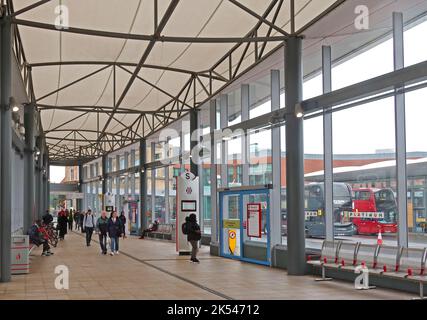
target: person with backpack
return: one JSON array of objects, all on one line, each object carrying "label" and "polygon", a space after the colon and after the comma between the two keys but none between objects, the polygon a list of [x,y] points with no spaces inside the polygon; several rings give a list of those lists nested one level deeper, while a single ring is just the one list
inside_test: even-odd
[{"label": "person with backpack", "polygon": [[102,254],[105,255],[107,254],[107,242],[108,226],[109,220],[106,215],[106,211],[102,211],[100,216],[97,220],[96,226],[96,230],[99,236],[99,241],[101,249]]},{"label": "person with backpack", "polygon": [[50,247],[48,243],[48,235],[45,229],[43,228],[41,220],[36,220],[35,222],[30,228],[27,233],[29,237],[30,242],[37,246],[43,245],[42,257],[43,256],[49,256],[54,254],[50,251]]},{"label": "person with backpack", "polygon": [[190,261],[194,263],[200,263],[200,262],[197,258],[198,247],[198,243],[201,239],[201,230],[199,225],[197,222],[197,217],[195,214],[191,214],[187,217],[186,217],[185,221],[182,226],[182,230],[183,234],[187,235],[187,241],[191,243],[192,248],[191,255],[191,259]]},{"label": "person with backpack", "polygon": [[86,234],[86,244],[88,248],[90,245],[94,229],[96,227],[95,218],[92,214],[92,213],[91,209],[88,209],[87,213],[84,218],[83,221],[83,230]]},{"label": "person with backpack", "polygon": [[121,223],[121,221],[118,217],[116,211],[113,211],[111,217],[108,222],[108,234],[110,238],[111,244],[111,251],[110,255],[112,256],[120,254],[119,253],[119,239],[122,234],[123,227]]}]

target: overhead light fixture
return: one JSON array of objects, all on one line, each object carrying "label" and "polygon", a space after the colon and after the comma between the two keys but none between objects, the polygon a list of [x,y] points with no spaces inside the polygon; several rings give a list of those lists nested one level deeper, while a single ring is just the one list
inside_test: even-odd
[{"label": "overhead light fixture", "polygon": [[301,104],[299,103],[298,102],[295,106],[295,116],[298,118],[302,118],[304,115],[304,111]]},{"label": "overhead light fixture", "polygon": [[14,107],[13,105],[12,111],[16,113],[17,111],[18,113],[20,109],[19,108],[16,104]]},{"label": "overhead light fixture", "polygon": [[37,150],[36,155],[39,156],[40,155],[40,151],[38,150]]}]

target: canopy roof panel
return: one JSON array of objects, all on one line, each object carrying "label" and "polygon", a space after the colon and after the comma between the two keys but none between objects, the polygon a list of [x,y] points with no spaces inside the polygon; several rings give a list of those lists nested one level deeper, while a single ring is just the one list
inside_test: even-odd
[{"label": "canopy roof panel", "polygon": [[[136,141],[182,116],[216,94],[219,89],[232,82],[250,68],[258,64],[284,41],[287,37],[315,19],[334,5],[346,2],[341,0],[295,0],[295,14],[291,14],[291,0],[100,0],[9,0],[9,11],[19,31],[17,36],[22,45],[26,60],[31,70],[34,94],[41,116],[52,160],[70,160],[82,156],[86,159],[96,157]],[[294,31],[291,27],[291,16],[294,17]],[[57,26],[60,21],[68,25]]]}]

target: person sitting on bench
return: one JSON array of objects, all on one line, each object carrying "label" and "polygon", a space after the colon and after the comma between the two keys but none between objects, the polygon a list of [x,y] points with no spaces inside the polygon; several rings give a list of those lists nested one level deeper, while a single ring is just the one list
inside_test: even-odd
[{"label": "person sitting on bench", "polygon": [[146,234],[146,233],[153,232],[158,230],[159,223],[156,219],[153,224],[151,224],[149,228],[144,230],[143,231],[141,236],[140,239],[144,239],[144,238]]},{"label": "person sitting on bench", "polygon": [[50,250],[50,247],[48,243],[48,235],[42,224],[41,220],[36,220],[35,222],[30,228],[28,232],[29,238],[31,242],[32,243],[38,247],[42,244],[43,246],[43,250],[42,255],[45,256],[49,256],[53,254]]}]

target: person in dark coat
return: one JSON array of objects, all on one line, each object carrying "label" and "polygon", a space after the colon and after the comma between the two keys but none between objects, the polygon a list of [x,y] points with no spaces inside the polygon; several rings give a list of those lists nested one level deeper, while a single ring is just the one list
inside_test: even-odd
[{"label": "person in dark coat", "polygon": [[121,222],[123,227],[122,232],[123,238],[126,238],[126,221],[127,221],[123,211],[121,211],[121,213],[119,217],[119,218]]},{"label": "person in dark coat", "polygon": [[78,230],[80,230],[80,212],[78,211],[77,210],[74,214],[75,229]]},{"label": "person in dark coat", "polygon": [[197,216],[194,214],[190,214],[186,219],[188,233],[187,235],[187,239],[190,243],[192,247],[191,257],[191,261],[195,263],[200,263],[200,262],[197,258],[198,247],[198,243],[201,239],[201,230],[199,225],[197,222]]},{"label": "person in dark coat", "polygon": [[119,253],[119,238],[121,237],[123,228],[121,221],[118,217],[116,211],[113,211],[108,223],[108,235],[110,239],[111,243],[110,245],[111,247],[111,251],[110,255],[118,255]]},{"label": "person in dark coat", "polygon": [[73,210],[70,210],[67,217],[68,221],[68,228],[71,232],[73,229]]},{"label": "person in dark coat", "polygon": [[66,239],[65,238],[65,234],[67,234],[67,226],[68,220],[67,218],[68,214],[68,210],[65,210],[61,209],[58,214],[58,220],[59,238],[62,240]]}]

